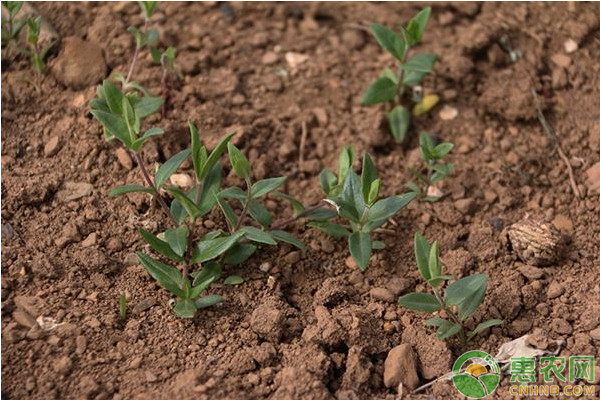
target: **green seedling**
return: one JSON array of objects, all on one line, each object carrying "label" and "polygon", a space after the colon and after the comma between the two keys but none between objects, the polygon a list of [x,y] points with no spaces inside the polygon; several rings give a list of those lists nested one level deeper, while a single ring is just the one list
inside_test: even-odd
[{"label": "green seedling", "polygon": [[425,166],[426,171],[422,173],[415,169],[411,171],[421,184],[421,186],[413,182],[408,183],[407,186],[409,188],[420,197],[422,197],[425,201],[434,202],[440,199],[440,196],[434,195],[428,193],[429,189],[439,182],[446,178],[450,172],[454,169],[454,165],[450,163],[445,164],[440,161],[453,149],[454,144],[449,142],[435,144],[432,138],[428,134],[423,132],[420,136],[420,150],[421,158]]},{"label": "green seedling", "polygon": [[[352,168],[354,157],[354,150],[350,147],[344,149],[339,156],[339,169],[337,177],[332,171],[326,169],[321,172],[320,179],[322,187],[327,197],[325,201],[335,207],[336,211],[324,210],[321,214],[313,213],[309,225],[317,228],[334,237],[346,237],[351,255],[361,270],[365,270],[368,266],[371,255],[373,249],[380,249],[384,247],[384,243],[372,239],[373,232],[389,220],[393,215],[406,206],[416,197],[415,193],[396,195],[381,199],[379,197],[381,183],[375,166],[370,156],[366,153],[363,158],[361,176],[357,175]],[[341,218],[346,224],[335,223],[331,220],[337,217]]]},{"label": "green seedling", "polygon": [[1,43],[3,47],[16,43],[17,38],[20,31],[27,22],[27,19],[17,19],[15,18],[21,9],[24,3],[23,1],[2,1],[2,5],[8,12],[8,17],[6,18],[2,15],[1,26]]},{"label": "green seedling", "polygon": [[431,53],[426,54],[418,53],[409,57],[410,49],[420,42],[424,34],[431,11],[431,7],[426,7],[411,19],[406,27],[400,26],[400,34],[380,24],[371,24],[371,31],[379,45],[396,59],[396,71],[389,68],[384,69],[379,76],[368,88],[362,98],[362,105],[373,105],[387,102],[390,106],[390,110],[387,114],[390,130],[394,138],[398,142],[404,141],[409,127],[411,118],[406,99],[409,88],[412,93],[411,100],[418,105],[413,111],[413,115],[418,115],[428,110],[436,102],[437,96],[422,98],[421,82],[431,71],[438,55]]},{"label": "green seedling", "polygon": [[162,69],[161,80],[161,96],[164,101],[161,111],[161,117],[165,119],[168,106],[169,106],[171,96],[170,95],[171,85],[169,77],[173,76],[177,79],[182,79],[181,75],[175,66],[175,49],[172,47],[168,47],[165,51],[161,53],[155,48],[151,49],[153,58],[160,64]]},{"label": "green seedling", "polygon": [[28,49],[24,51],[29,56],[32,67],[36,73],[41,74],[45,73],[45,65],[44,60],[48,51],[50,50],[50,46],[42,48],[39,42],[39,37],[42,20],[40,16],[27,19],[26,23],[28,28],[27,35],[27,39]]},{"label": "green seedling", "polygon": [[149,28],[150,20],[156,9],[158,1],[137,1],[144,17],[144,24],[141,29],[131,25],[127,30],[134,35],[135,41],[135,48],[127,74],[123,80],[124,90],[126,89],[126,85],[130,83],[140,53],[143,48],[147,47],[151,49],[155,46],[159,39],[159,32],[155,29]]},{"label": "green seedling", "polygon": [[127,312],[127,308],[126,295],[125,293],[121,293],[119,299],[119,315],[121,320],[124,321],[126,320]]},{"label": "green seedling", "polygon": [[[427,320],[426,325],[437,328],[437,337],[442,340],[458,335],[463,343],[472,338],[479,333],[490,327],[503,324],[502,320],[494,319],[479,323],[472,331],[468,332],[465,323],[468,318],[474,314],[483,301],[487,286],[488,276],[484,274],[478,274],[462,278],[450,284],[445,288],[443,298],[441,291],[443,285],[448,281],[453,280],[452,276],[443,274],[442,265],[439,258],[439,247],[438,242],[429,243],[420,233],[415,233],[414,250],[417,264],[420,274],[429,285],[433,293],[410,293],[400,297],[399,304],[409,309],[431,313],[439,313],[441,314]],[[442,311],[446,317],[442,317]]]}]

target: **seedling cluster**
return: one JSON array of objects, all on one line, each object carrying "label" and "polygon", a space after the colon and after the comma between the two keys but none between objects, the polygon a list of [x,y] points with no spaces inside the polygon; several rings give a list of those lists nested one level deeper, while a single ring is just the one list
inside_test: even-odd
[{"label": "seedling cluster", "polygon": [[[303,249],[302,242],[285,229],[290,223],[301,220],[333,237],[346,239],[350,254],[363,272],[369,265],[373,250],[384,248],[384,242],[375,239],[379,229],[391,218],[416,198],[434,202],[438,198],[427,194],[428,188],[445,178],[454,167],[441,161],[452,150],[452,143],[436,143],[428,134],[420,134],[420,149],[424,167],[413,172],[419,183],[408,183],[409,192],[381,198],[382,181],[371,155],[364,153],[360,175],[354,171],[355,154],[352,147],[344,148],[339,154],[337,174],[326,168],[318,176],[325,195],[316,205],[306,206],[297,199],[278,191],[285,182],[286,177],[275,177],[259,180],[253,178],[251,163],[232,141],[234,133],[229,133],[210,151],[203,144],[195,124],[189,121],[190,147],[174,155],[152,173],[148,170],[140,153],[146,142],[164,133],[160,127],[146,127],[144,120],[165,105],[163,98],[155,97],[131,78],[140,50],[147,46],[163,68],[163,97],[167,92],[164,82],[168,73],[177,73],[174,65],[175,51],[171,47],[160,53],[154,46],[158,35],[147,24],[156,7],[156,2],[139,2],[145,18],[144,28],[130,28],[136,38],[136,46],[127,76],[113,75],[121,84],[120,88],[108,79],[97,88],[97,97],[91,102],[92,114],[102,125],[106,140],[116,139],[133,155],[140,170],[143,182],[115,187],[110,192],[111,197],[134,193],[148,193],[159,204],[170,226],[162,232],[154,233],[140,228],[139,233],[155,254],[136,252],[139,261],[158,283],[176,297],[173,310],[181,318],[193,318],[197,311],[222,301],[218,294],[205,295],[207,289],[221,277],[224,267],[243,263],[265,246],[275,246],[284,243]],[[419,270],[434,293],[411,293],[399,299],[400,304],[410,309],[441,313],[428,321],[428,325],[436,326],[441,340],[458,334],[464,341],[487,328],[502,323],[498,320],[486,321],[467,334],[464,323],[478,308],[485,294],[487,275],[476,275],[463,278],[447,286],[443,298],[441,292],[444,283],[453,278],[442,273],[437,241],[431,245],[419,233],[415,237],[415,253]],[[377,24],[372,27],[376,40],[399,61],[397,75],[387,69],[365,94],[366,102],[401,101],[406,87],[416,86],[431,69],[436,56],[417,54],[407,60],[408,49],[421,40],[430,12],[429,7],[417,15],[399,35]],[[395,139],[403,140],[408,124],[408,110],[397,103],[389,115]],[[276,220],[263,203],[265,196],[282,199],[290,203],[294,210],[291,218]],[[193,168],[192,187],[184,188],[170,184],[170,178],[191,158]],[[225,223],[208,232],[199,231],[200,222],[214,209],[220,210]],[[224,156],[241,185],[222,186]],[[126,299],[123,293],[118,301],[121,319],[126,319]],[[223,280],[225,284],[240,284],[244,278],[232,275]]]},{"label": "seedling cluster", "polygon": [[465,325],[466,320],[474,314],[483,301],[486,292],[488,276],[484,274],[478,274],[462,278],[446,286],[443,297],[441,291],[444,282],[452,280],[453,276],[444,274],[439,256],[439,246],[437,241],[430,244],[420,233],[416,233],[414,240],[414,249],[417,266],[422,277],[430,286],[432,293],[410,293],[403,296],[399,299],[399,304],[409,309],[419,311],[440,314],[427,320],[426,325],[436,327],[438,338],[444,340],[456,335],[464,342],[486,329],[503,323],[502,320],[494,319],[488,320],[479,324],[471,331],[467,333]]},{"label": "seedling cluster", "polygon": [[431,11],[431,7],[426,7],[411,19],[406,27],[399,25],[399,33],[382,25],[376,24],[371,24],[371,31],[379,45],[395,59],[396,63],[395,70],[388,68],[381,71],[379,78],[372,82],[365,92],[362,98],[362,105],[373,105],[388,102],[390,109],[387,113],[390,131],[397,142],[403,142],[407,134],[411,119],[410,107],[406,98],[410,88],[411,90],[410,100],[415,104],[412,115],[418,116],[428,111],[437,101],[437,96],[422,97],[421,81],[432,71],[438,55],[431,53],[417,53],[409,57],[410,49],[421,41],[427,25]]},{"label": "seedling cluster", "polygon": [[[40,43],[40,35],[42,24],[41,16],[18,19],[16,17],[25,2],[21,1],[3,1],[2,6],[7,9],[8,18],[2,17],[1,42],[3,48],[14,48],[20,53],[27,56],[30,60],[31,66],[36,73],[42,75],[45,71],[45,58],[52,45],[44,46]],[[26,47],[20,47],[18,40],[19,33],[23,27],[27,27]]]}]

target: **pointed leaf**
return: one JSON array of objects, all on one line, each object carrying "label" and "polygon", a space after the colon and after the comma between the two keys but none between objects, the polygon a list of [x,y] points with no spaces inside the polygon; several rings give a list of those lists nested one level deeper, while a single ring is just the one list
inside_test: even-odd
[{"label": "pointed leaf", "polygon": [[492,319],[487,321],[486,321],[479,324],[478,325],[475,329],[468,334],[468,339],[470,339],[477,335],[479,333],[491,327],[501,325],[505,322],[502,320],[496,319]]},{"label": "pointed leaf", "polygon": [[372,250],[372,239],[368,233],[360,232],[356,232],[349,236],[349,245],[350,253],[357,263],[360,269],[364,271],[368,266]]},{"label": "pointed leaf", "polygon": [[224,216],[228,223],[230,228],[233,229],[237,225],[238,221],[237,216],[231,206],[222,197],[217,195],[215,198]]},{"label": "pointed leaf", "polygon": [[410,124],[410,113],[405,107],[398,105],[390,112],[388,117],[389,121],[390,129],[394,138],[396,142],[400,143],[404,141],[408,128]]},{"label": "pointed leaf", "polygon": [[362,191],[365,203],[369,203],[369,196],[371,188],[371,184],[378,178],[377,170],[371,158],[368,153],[365,153],[363,157],[362,169],[361,178]]},{"label": "pointed leaf", "polygon": [[334,173],[328,169],[323,169],[320,174],[319,177],[322,189],[328,195],[331,190],[337,183],[337,179]]},{"label": "pointed leaf", "polygon": [[160,239],[149,232],[141,228],[137,229],[141,235],[146,242],[157,252],[162,255],[174,261],[182,261],[182,255],[177,254],[171,247],[167,242]]},{"label": "pointed leaf", "polygon": [[418,53],[409,59],[403,66],[406,71],[428,73],[433,69],[433,66],[437,59],[437,55],[432,53],[428,54]]},{"label": "pointed leaf", "polygon": [[184,281],[180,271],[161,262],[152,258],[145,253],[137,252],[136,254],[140,262],[157,282],[163,287],[175,295],[182,298],[186,296],[183,289],[184,285]]},{"label": "pointed leaf", "polygon": [[352,146],[342,149],[338,158],[338,170],[339,184],[342,185],[346,178],[347,172],[352,169],[352,167],[354,160],[354,150]]},{"label": "pointed leaf", "polygon": [[122,92],[109,80],[104,80],[102,86],[102,93],[105,101],[109,108],[111,112],[117,115],[122,115],[123,111],[122,104],[124,96]]},{"label": "pointed leaf", "polygon": [[268,232],[272,235],[272,237],[279,241],[287,243],[292,245],[296,247],[301,250],[305,248],[305,246],[301,241],[291,234],[285,231],[281,230],[273,230]]},{"label": "pointed leaf", "polygon": [[203,146],[201,141],[199,137],[198,131],[196,127],[192,121],[188,121],[188,125],[190,133],[191,142],[192,150],[192,159],[195,173],[198,181],[202,180],[201,172],[207,158],[207,152],[205,146]]},{"label": "pointed leaf", "polygon": [[253,184],[251,192],[254,199],[258,198],[266,194],[275,190],[284,183],[287,178],[285,177],[279,177],[275,178],[271,178],[260,180]]},{"label": "pointed leaf", "polygon": [[198,206],[194,203],[192,199],[190,199],[186,193],[175,187],[167,187],[166,190],[170,192],[174,197],[183,207],[191,218],[193,220],[194,220],[201,215],[201,211]]},{"label": "pointed leaf", "polygon": [[378,201],[368,210],[368,221],[370,222],[365,225],[365,229],[370,230],[374,229],[380,226],[400,210],[408,205],[416,196],[413,192],[400,195],[391,196],[389,197]]},{"label": "pointed leaf", "polygon": [[192,258],[192,263],[201,263],[218,257],[230,248],[244,236],[244,232],[237,232],[229,236],[222,237],[198,242],[194,250]]},{"label": "pointed leaf", "polygon": [[338,213],[333,210],[322,208],[313,211],[305,214],[304,217],[309,220],[312,221],[323,221],[331,219],[335,217],[337,217]]},{"label": "pointed leaf", "polygon": [[191,154],[191,149],[186,149],[173,156],[162,165],[161,166],[156,173],[155,178],[155,184],[158,190],[160,189],[164,183],[168,180],[171,175],[177,171],[181,165],[187,158]]},{"label": "pointed leaf", "polygon": [[360,182],[358,177],[353,170],[349,170],[345,181],[342,193],[342,199],[354,208],[359,219],[363,216],[366,208],[366,203],[362,193]]},{"label": "pointed leaf", "polygon": [[431,249],[430,245],[427,241],[421,234],[422,233],[416,232],[414,239],[414,251],[419,271],[425,280],[431,279],[431,275],[429,271],[429,256]]},{"label": "pointed leaf", "polygon": [[[274,192],[273,195],[275,197],[281,198],[286,200],[291,204],[294,211],[293,216],[296,217],[304,211],[305,209],[304,205],[299,201],[293,197],[289,195],[282,193],[278,192]],[[254,194],[254,189],[253,192]]]},{"label": "pointed leaf", "polygon": [[227,145],[230,161],[235,172],[237,176],[243,179],[248,179],[250,176],[250,164],[248,160],[238,148],[232,143],[228,141]]},{"label": "pointed leaf", "polygon": [[252,241],[272,245],[277,245],[277,243],[269,233],[261,230],[257,228],[250,226],[244,226],[239,230],[245,233],[246,238]]},{"label": "pointed leaf", "polygon": [[436,333],[439,340],[444,340],[453,336],[459,333],[462,329],[461,325],[444,319],[444,322],[440,324]]},{"label": "pointed leaf", "polygon": [[446,155],[453,149],[454,145],[453,143],[445,142],[438,145],[434,148],[434,153],[437,159],[439,159],[445,156]]},{"label": "pointed leaf", "polygon": [[323,221],[315,221],[308,224],[309,227],[313,227],[319,229],[329,235],[336,238],[342,238],[350,236],[351,233],[344,226],[334,223]]},{"label": "pointed leaf", "polygon": [[197,309],[197,308],[193,300],[189,299],[178,299],[173,309],[176,315],[181,318],[193,318]]},{"label": "pointed leaf", "polygon": [[377,41],[381,47],[387,51],[397,60],[402,62],[404,58],[406,48],[406,44],[401,36],[395,32],[384,26],[377,24],[372,24],[370,28],[372,33]]},{"label": "pointed leaf", "polygon": [[206,176],[201,188],[202,192],[200,197],[199,206],[201,216],[205,215],[212,210],[216,203],[221,184],[221,166],[220,162],[217,162]]},{"label": "pointed leaf", "polygon": [[424,293],[409,293],[399,298],[399,304],[404,307],[413,310],[419,311],[430,312],[429,313],[441,310],[441,306],[440,305],[432,294]]},{"label": "pointed leaf", "polygon": [[249,202],[248,212],[251,217],[257,221],[261,225],[264,227],[270,226],[272,222],[272,218],[265,206],[257,201],[253,199]]},{"label": "pointed leaf", "polygon": [[409,23],[406,29],[407,38],[410,46],[413,46],[421,41],[427,25],[427,23],[431,13],[431,7],[426,7],[412,18]]},{"label": "pointed leaf", "polygon": [[145,96],[140,98],[134,105],[135,114],[140,118],[144,118],[157,112],[162,106],[164,102],[163,98],[159,97]]},{"label": "pointed leaf", "polygon": [[224,284],[227,285],[238,285],[244,282],[244,281],[243,277],[236,275],[230,275],[232,276],[228,276],[224,281]]},{"label": "pointed leaf", "polygon": [[430,250],[428,268],[429,266],[429,271],[431,279],[438,278],[441,274],[441,266],[439,258],[439,246],[436,240],[432,245]]},{"label": "pointed leaf", "polygon": [[446,288],[445,296],[445,300],[448,305],[456,305],[459,310],[459,317],[462,321],[474,313],[483,300],[487,286],[487,282],[488,278],[487,274],[478,274],[463,278],[453,283]]},{"label": "pointed leaf", "polygon": [[216,262],[212,261],[204,264],[201,270],[195,272],[191,274],[193,278],[192,286],[193,286],[191,298],[195,298],[211,284],[217,280],[220,276],[222,271],[220,265]]},{"label": "pointed leaf", "polygon": [[165,240],[169,245],[170,247],[178,256],[183,257],[187,248],[188,240],[188,228],[185,224],[175,229],[169,229],[165,231]]},{"label": "pointed leaf", "polygon": [[394,100],[397,94],[397,86],[393,81],[386,77],[380,77],[371,83],[363,95],[361,102],[364,105],[371,105],[388,102]]},{"label": "pointed leaf", "polygon": [[226,264],[235,265],[240,264],[244,262],[257,250],[257,246],[253,244],[247,243],[237,243],[229,249],[225,254],[224,261]]},{"label": "pointed leaf", "polygon": [[213,294],[215,295],[209,295],[195,301],[195,305],[197,309],[201,309],[209,307],[217,304],[223,301],[223,298],[219,295]]},{"label": "pointed leaf", "polygon": [[226,135],[217,145],[210,154],[206,160],[206,161],[202,167],[200,174],[200,179],[204,178],[217,162],[228,146],[231,139],[235,134],[235,131]]},{"label": "pointed leaf", "polygon": [[113,135],[119,139],[126,147],[131,147],[131,139],[129,135],[129,131],[124,119],[119,116],[105,111],[99,110],[92,110],[91,113],[103,126],[107,130]]}]

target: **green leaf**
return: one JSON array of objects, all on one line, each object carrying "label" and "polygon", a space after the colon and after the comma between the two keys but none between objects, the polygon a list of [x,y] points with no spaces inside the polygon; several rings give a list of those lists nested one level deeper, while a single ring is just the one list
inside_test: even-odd
[{"label": "green leaf", "polygon": [[142,185],[122,185],[124,186],[119,186],[110,190],[109,197],[114,197],[130,193],[138,192],[149,193],[153,193],[153,189]]},{"label": "green leaf", "polygon": [[434,278],[429,279],[427,282],[432,286],[437,288],[443,281],[445,281],[453,279],[453,276],[451,275],[441,275]]},{"label": "green leaf", "polygon": [[328,169],[323,169],[319,175],[320,182],[324,192],[328,195],[331,190],[337,183],[337,179],[334,173]]},{"label": "green leaf", "polygon": [[425,162],[434,161],[435,159],[435,155],[433,151],[434,146],[432,138],[426,133],[422,131],[419,138],[420,150],[422,158]]},{"label": "green leaf", "polygon": [[433,66],[437,59],[437,55],[432,53],[425,54],[423,53],[419,53],[412,56],[404,65],[403,63],[403,68],[407,71],[425,73],[429,73],[433,68]]},{"label": "green leaf", "polygon": [[284,183],[287,178],[285,177],[279,177],[275,178],[271,178],[260,180],[253,184],[251,192],[254,199],[258,198],[266,194],[275,190]]},{"label": "green leaf", "polygon": [[144,118],[157,112],[162,106],[164,102],[163,98],[159,97],[145,96],[138,99],[133,105],[136,115],[140,118]]},{"label": "green leaf", "polygon": [[406,48],[406,44],[402,37],[395,32],[384,26],[377,24],[372,24],[370,28],[372,33],[377,41],[381,47],[390,53],[398,61],[402,62],[404,58]]},{"label": "green leaf", "polygon": [[323,208],[320,208],[305,214],[304,217],[309,220],[312,221],[323,221],[328,220],[332,218],[337,217],[338,213],[332,210]]},{"label": "green leaf", "polygon": [[248,179],[250,176],[250,164],[248,160],[236,146],[232,143],[228,141],[227,146],[230,160],[233,168],[237,176],[243,179]]},{"label": "green leaf", "polygon": [[252,241],[272,245],[277,245],[277,243],[269,233],[254,227],[250,226],[244,226],[239,230],[245,233],[246,238]]},{"label": "green leaf", "polygon": [[190,133],[191,142],[192,150],[192,159],[195,173],[198,181],[202,180],[201,174],[203,166],[206,161],[208,156],[205,146],[202,145],[196,126],[194,125],[192,121],[188,121],[188,125]]},{"label": "green leaf", "polygon": [[353,207],[356,212],[358,219],[362,217],[365,211],[366,207],[365,198],[364,200],[358,176],[356,174],[353,170],[349,170],[343,187],[342,194],[342,199],[347,203]]},{"label": "green leaf", "polygon": [[107,130],[113,135],[119,139],[125,146],[130,147],[132,143],[129,135],[129,131],[127,126],[124,120],[119,116],[105,111],[99,110],[92,110],[91,113],[103,126]]},{"label": "green leaf", "polygon": [[185,224],[175,229],[169,229],[165,231],[165,240],[171,248],[178,256],[183,257],[187,248],[188,232],[188,228]]},{"label": "green leaf", "polygon": [[373,241],[373,246],[372,246],[374,250],[381,250],[385,248],[385,243],[382,241]]},{"label": "green leaf", "polygon": [[475,329],[468,334],[468,339],[470,339],[477,335],[479,333],[491,327],[501,325],[505,322],[502,320],[496,319],[492,319],[487,321],[486,321],[479,324],[478,325]]},{"label": "green leaf", "polygon": [[375,179],[371,184],[371,185],[368,196],[368,206],[372,206],[378,198],[380,189],[381,181],[380,179]]},{"label": "green leaf", "polygon": [[272,237],[276,240],[290,244],[296,247],[301,250],[305,248],[305,246],[301,241],[291,234],[285,231],[281,230],[271,230],[273,231],[269,231]]},{"label": "green leaf", "polygon": [[177,261],[182,261],[182,256],[175,252],[167,242],[160,239],[149,232],[141,228],[137,229],[141,235],[146,242],[157,252],[162,255],[172,260]]},{"label": "green leaf", "polygon": [[138,151],[145,142],[146,141],[152,137],[160,135],[161,135],[165,132],[160,128],[158,127],[154,127],[149,129],[143,134],[143,136],[139,138],[132,143],[132,148],[136,151]]},{"label": "green leaf", "polygon": [[153,14],[156,8],[158,2],[156,1],[138,1],[138,3],[143,11],[145,15],[146,19],[149,19]]},{"label": "green leaf", "polygon": [[406,136],[407,131],[410,124],[410,113],[404,106],[398,105],[392,109],[388,117],[390,129],[394,138],[397,143],[403,142]]},{"label": "green leaf", "polygon": [[346,176],[348,171],[352,169],[354,158],[354,150],[352,146],[350,146],[342,149],[338,158],[338,174],[339,180],[337,181],[341,184],[345,182]]},{"label": "green leaf", "polygon": [[[123,111],[122,114],[125,122],[128,127],[130,135],[136,134],[139,132],[139,128],[137,122],[135,113],[130,100],[126,95],[122,99],[122,107]],[[132,143],[135,137],[130,137],[130,140]]]},{"label": "green leaf", "polygon": [[319,229],[329,235],[336,238],[342,238],[350,236],[351,233],[344,226],[334,223],[323,221],[315,221],[308,224],[309,227],[313,227]]},{"label": "green leaf", "polygon": [[433,317],[429,319],[425,322],[425,326],[439,327],[448,321],[444,319],[439,317]]},{"label": "green leaf", "polygon": [[395,99],[397,92],[397,85],[390,79],[386,77],[380,77],[370,84],[370,85],[362,97],[361,102],[364,105],[372,105],[392,101]]},{"label": "green leaf", "polygon": [[195,301],[195,305],[197,309],[201,309],[209,307],[217,304],[223,301],[223,298],[219,295],[213,294],[215,295],[209,295]]},{"label": "green leaf", "polygon": [[434,153],[438,160],[446,155],[453,149],[454,145],[453,143],[445,142],[436,146],[433,150]]},{"label": "green leaf", "polygon": [[429,271],[429,256],[431,248],[427,240],[423,237],[421,233],[417,232],[414,238],[414,251],[419,271],[425,280],[432,279]]},{"label": "green leaf", "polygon": [[410,293],[400,297],[398,302],[402,306],[409,309],[419,311],[429,312],[429,313],[441,310],[441,306],[436,299],[432,294],[424,293]]},{"label": "green leaf", "polygon": [[436,240],[432,245],[430,249],[429,260],[429,271],[431,279],[438,278],[441,274],[441,264],[439,258],[439,246]]},{"label": "green leaf", "polygon": [[403,77],[403,85],[408,86],[414,86],[420,84],[427,75],[428,74],[427,72],[415,71],[405,71]]},{"label": "green leaf", "polygon": [[284,199],[288,201],[292,206],[294,213],[293,211],[293,216],[296,217],[303,212],[304,212],[305,208],[303,204],[292,196],[282,193],[278,192],[274,192],[273,195],[275,197]]},{"label": "green leaf", "polygon": [[237,243],[229,249],[225,254],[224,261],[226,264],[235,265],[240,264],[244,262],[257,250],[257,246],[253,244],[249,243]]},{"label": "green leaf", "polygon": [[463,278],[453,283],[446,288],[445,295],[445,300],[448,305],[457,305],[459,312],[459,317],[462,321],[474,313],[483,300],[487,286],[487,282],[488,278],[487,274],[477,274]]},{"label": "green leaf", "polygon": [[201,169],[199,177],[201,181],[204,178],[217,162],[228,146],[232,137],[236,134],[233,132],[228,134],[221,140],[210,154]]},{"label": "green leaf", "polygon": [[372,250],[372,239],[368,233],[360,232],[355,232],[350,235],[348,240],[349,248],[351,255],[357,263],[360,269],[364,271],[368,266]]},{"label": "green leaf", "polygon": [[444,322],[440,324],[436,333],[439,340],[444,340],[453,336],[459,333],[462,329],[461,325],[444,319]]},{"label": "green leaf", "polygon": [[193,263],[202,263],[218,257],[234,245],[244,236],[244,232],[237,232],[229,236],[222,237],[198,242],[194,250],[191,261]]},{"label": "green leaf", "polygon": [[122,107],[124,95],[110,80],[104,80],[102,86],[102,93],[103,97],[107,104],[111,112],[117,115],[122,115],[123,111]]},{"label": "green leaf", "polygon": [[379,77],[383,78],[387,78],[394,82],[394,84],[398,84],[398,75],[391,70],[392,69],[386,68],[382,70],[379,76]]},{"label": "green leaf", "polygon": [[241,276],[235,275],[230,275],[232,276],[228,276],[224,281],[224,284],[227,285],[238,285],[244,282],[244,280]]},{"label": "green leaf", "polygon": [[186,149],[173,156],[162,165],[161,166],[156,173],[155,178],[155,185],[159,190],[164,183],[168,180],[171,175],[177,171],[177,170],[190,154],[192,149]]},{"label": "green leaf", "polygon": [[175,295],[182,298],[186,296],[183,289],[184,285],[184,280],[180,271],[161,262],[152,258],[145,253],[137,252],[136,255],[141,263],[155,280],[163,287]]},{"label": "green leaf", "polygon": [[187,194],[181,190],[175,187],[167,187],[166,190],[170,192],[174,197],[183,207],[191,218],[193,220],[194,220],[201,215],[201,211],[199,207],[195,204],[193,200],[189,198]]},{"label": "green leaf", "polygon": [[215,198],[223,214],[229,225],[229,227],[233,229],[237,225],[238,221],[237,216],[231,206],[221,196],[217,195]]},{"label": "green leaf", "polygon": [[197,309],[197,308],[193,300],[189,299],[178,299],[173,309],[176,315],[181,318],[193,318]]},{"label": "green leaf", "polygon": [[200,210],[201,217],[211,211],[216,203],[221,184],[221,164],[217,162],[206,176],[201,188],[202,192],[200,196],[200,200],[198,205]]},{"label": "green leaf", "polygon": [[431,7],[426,7],[412,18],[407,26],[406,31],[407,38],[410,46],[413,46],[420,42],[426,29],[427,23],[431,13]]},{"label": "green leaf", "polygon": [[219,197],[226,199],[234,199],[242,201],[242,202],[246,200],[248,196],[244,190],[237,186],[230,186],[218,193]]},{"label": "green leaf", "polygon": [[400,195],[395,195],[378,201],[368,210],[368,223],[364,225],[366,230],[372,230],[382,225],[392,216],[411,202],[416,196],[413,192]]},{"label": "green leaf", "polygon": [[371,186],[374,181],[378,179],[378,175],[377,170],[371,158],[368,153],[365,153],[363,157],[362,169],[361,176],[361,183],[363,196],[366,203],[369,203],[370,196]]},{"label": "green leaf", "polygon": [[221,267],[217,262],[211,261],[203,265],[202,269],[191,274],[193,278],[193,284],[192,294],[189,298],[195,298],[201,294],[207,288],[220,277],[221,273]]},{"label": "green leaf", "polygon": [[253,199],[249,201],[248,212],[253,219],[258,222],[261,226],[265,227],[269,227],[272,222],[272,218],[265,206],[257,201]]}]

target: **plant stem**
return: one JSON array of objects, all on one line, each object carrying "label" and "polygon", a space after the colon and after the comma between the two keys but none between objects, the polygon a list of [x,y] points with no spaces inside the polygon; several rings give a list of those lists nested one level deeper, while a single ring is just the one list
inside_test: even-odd
[{"label": "plant stem", "polygon": [[155,184],[148,172],[146,168],[142,158],[139,152],[134,152],[135,159],[139,166],[143,177],[146,182],[153,190],[158,201],[166,215],[170,218],[174,225],[174,226],[178,226],[178,222],[172,214],[169,208],[164,199],[155,185]]},{"label": "plant stem", "polygon": [[291,223],[292,223],[301,218],[312,212],[313,212],[321,208],[321,204],[323,201],[321,200],[316,204],[312,206],[306,208],[306,209],[296,216],[291,217],[280,221],[275,223],[270,226],[270,229],[274,230],[275,229],[280,229]]},{"label": "plant stem", "polygon": [[436,299],[442,308],[448,315],[451,320],[456,324],[457,324],[461,327],[459,335],[463,345],[466,344],[467,340],[463,324],[453,311],[447,306],[441,297],[437,289],[432,286],[433,293]]},{"label": "plant stem", "polygon": [[163,69],[161,79],[161,94],[164,100],[163,104],[161,108],[161,118],[165,118],[167,113],[167,109],[170,98],[170,93],[169,86],[167,82],[167,76],[168,72],[166,68],[163,67]]},{"label": "plant stem", "polygon": [[[125,81],[125,84],[129,82],[132,76],[134,69],[136,63],[139,56],[139,53],[141,49],[141,46],[138,46],[137,41],[136,39],[136,46],[128,71]],[[144,34],[146,32],[148,25],[148,21],[149,20],[145,19],[143,30]]]}]

